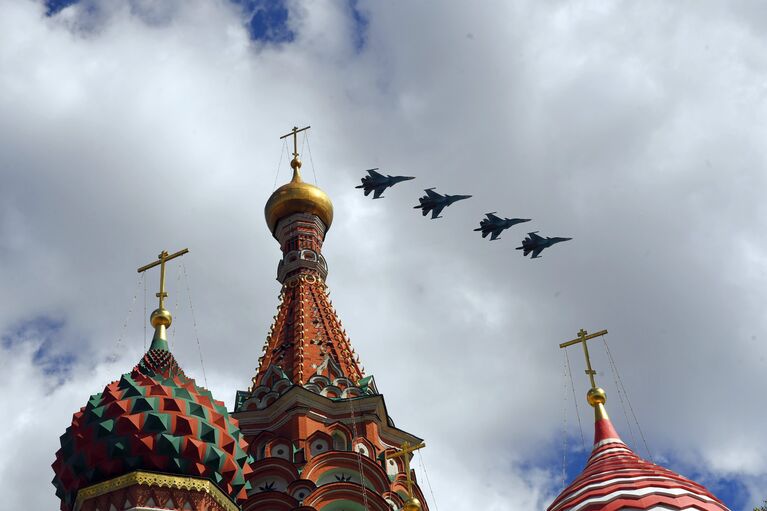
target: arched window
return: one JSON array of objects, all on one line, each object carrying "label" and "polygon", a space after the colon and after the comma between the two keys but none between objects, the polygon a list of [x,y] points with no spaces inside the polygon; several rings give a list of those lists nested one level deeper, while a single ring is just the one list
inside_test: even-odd
[{"label": "arched window", "polygon": [[341,432],[337,431],[332,434],[333,444],[333,449],[339,451],[348,451],[347,444],[347,440]]},{"label": "arched window", "polygon": [[370,451],[368,447],[365,443],[361,442],[357,442],[354,447],[354,451],[359,453],[366,457],[370,457]]},{"label": "arched window", "polygon": [[321,454],[330,450],[330,446],[328,440],[323,437],[313,439],[310,445],[310,450],[311,456],[315,456]]},{"label": "arched window", "polygon": [[276,457],[284,459],[292,462],[292,451],[291,447],[287,444],[283,442],[277,442],[271,446],[270,453],[271,457]]}]

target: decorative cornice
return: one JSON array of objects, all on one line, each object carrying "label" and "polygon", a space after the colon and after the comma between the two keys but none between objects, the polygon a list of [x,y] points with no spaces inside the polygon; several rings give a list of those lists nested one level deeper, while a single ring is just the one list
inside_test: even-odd
[{"label": "decorative cornice", "polygon": [[206,493],[226,511],[240,511],[240,507],[234,503],[210,480],[141,471],[135,471],[79,490],[76,499],[74,509],[79,511],[84,501],[134,485],[139,485],[193,491]]},{"label": "decorative cornice", "polygon": [[[232,416],[238,420],[241,431],[247,436],[263,430],[272,430],[289,421],[296,415],[311,416],[321,422],[330,423],[338,421],[349,424],[353,423],[349,416],[351,410],[348,400],[333,400],[296,385],[291,387],[266,408],[259,410],[244,410],[232,413]],[[398,428],[390,422],[384,396],[379,394],[354,399],[354,408],[358,421],[369,420],[378,424],[379,440],[385,445],[394,447],[406,442],[416,445],[424,440]]]}]

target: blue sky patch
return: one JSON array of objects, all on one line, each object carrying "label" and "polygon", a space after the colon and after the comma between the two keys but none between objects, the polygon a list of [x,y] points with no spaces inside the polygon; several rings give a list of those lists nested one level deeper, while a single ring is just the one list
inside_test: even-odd
[{"label": "blue sky patch", "polygon": [[284,0],[231,0],[232,2],[241,6],[250,35],[252,40],[270,43],[280,43],[293,42],[295,35],[288,25],[288,9]]},{"label": "blue sky patch", "polygon": [[55,15],[63,9],[78,2],[80,0],[45,0],[46,11],[46,15],[49,16]]},{"label": "blue sky patch", "polygon": [[[295,36],[288,23],[289,13],[285,0],[229,0],[234,4],[240,6],[244,23],[247,27],[252,40],[267,43],[280,44],[294,42]],[[359,9],[359,0],[348,0],[348,6],[353,24],[353,43],[356,50],[360,51],[365,47],[368,20]],[[67,7],[79,3],[81,0],[45,0],[46,16],[54,16]]]},{"label": "blue sky patch", "polygon": [[[695,480],[698,482],[703,482],[710,491],[727,505],[727,507],[733,510],[742,509],[747,509],[746,506],[749,500],[749,491],[745,484],[735,479],[730,478],[723,479],[713,482],[704,481],[700,479]],[[764,497],[767,499],[767,492]]]},{"label": "blue sky patch", "polygon": [[41,369],[46,376],[65,378],[68,374],[76,360],[76,354],[61,349],[60,342],[65,321],[44,316],[40,316],[29,320],[23,321],[4,332],[0,339],[0,346],[4,350],[9,350],[16,346],[27,343],[37,343],[37,348],[33,354],[32,362]]},{"label": "blue sky patch", "polygon": [[353,34],[353,40],[355,49],[359,52],[364,48],[366,41],[366,35],[369,21],[361,12],[358,8],[359,0],[349,0],[349,5],[354,25]]}]

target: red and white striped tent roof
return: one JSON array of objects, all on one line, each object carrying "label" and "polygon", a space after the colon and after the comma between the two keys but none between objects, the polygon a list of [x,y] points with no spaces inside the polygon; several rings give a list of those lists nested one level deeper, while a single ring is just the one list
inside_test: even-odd
[{"label": "red and white striped tent roof", "polygon": [[592,453],[584,470],[552,503],[546,511],[642,511],[646,510],[681,511],[728,511],[727,507],[704,487],[665,468],[640,458],[620,439],[601,403],[595,405],[596,414],[595,439]]}]

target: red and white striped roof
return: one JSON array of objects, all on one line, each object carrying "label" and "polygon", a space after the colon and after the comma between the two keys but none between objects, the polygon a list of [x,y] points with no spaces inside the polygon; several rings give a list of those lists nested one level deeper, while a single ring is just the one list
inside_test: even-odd
[{"label": "red and white striped roof", "polygon": [[646,510],[681,511],[728,511],[727,507],[704,487],[667,469],[640,458],[620,439],[604,409],[603,404],[596,404],[595,440],[592,453],[584,470],[555,500],[546,511],[642,511]]}]

